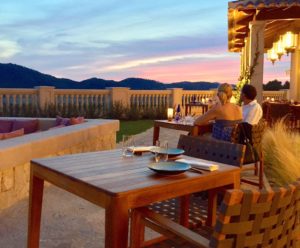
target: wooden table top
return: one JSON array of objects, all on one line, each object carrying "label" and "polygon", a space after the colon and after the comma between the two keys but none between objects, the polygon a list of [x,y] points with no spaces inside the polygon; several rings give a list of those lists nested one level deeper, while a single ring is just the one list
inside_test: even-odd
[{"label": "wooden table top", "polygon": [[[85,153],[48,158],[38,159],[32,160],[33,166],[39,166],[50,171],[96,188],[109,195],[116,196],[128,195],[136,191],[147,191],[147,188],[161,188],[167,185],[177,187],[175,186],[188,181],[199,180],[199,176],[209,180],[221,174],[225,176],[226,172],[231,173],[240,169],[237,167],[216,163],[214,164],[219,164],[219,170],[212,172],[205,172],[201,174],[189,171],[176,175],[165,175],[159,174],[149,169],[148,165],[153,162],[153,154],[147,153],[141,156],[136,156],[129,158],[123,158],[121,155],[121,150],[111,150],[105,151]],[[181,156],[188,158],[187,156]]]}]

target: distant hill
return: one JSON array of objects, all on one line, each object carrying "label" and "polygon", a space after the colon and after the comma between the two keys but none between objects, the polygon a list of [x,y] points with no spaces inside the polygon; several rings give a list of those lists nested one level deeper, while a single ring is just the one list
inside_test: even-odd
[{"label": "distant hill", "polygon": [[132,89],[141,90],[160,90],[168,88],[182,88],[186,90],[206,90],[218,87],[219,83],[215,82],[214,83],[206,82],[179,82],[167,84],[152,80],[137,78],[128,78],[121,81],[107,80],[96,78],[91,78],[80,82],[68,79],[62,78],[57,78],[53,76],[46,74],[41,73],[35,70],[30,69],[19,65],[8,63],[10,64],[6,64],[0,63],[0,88],[32,88],[36,86],[53,86],[59,89],[104,89],[108,87],[128,87]]}]

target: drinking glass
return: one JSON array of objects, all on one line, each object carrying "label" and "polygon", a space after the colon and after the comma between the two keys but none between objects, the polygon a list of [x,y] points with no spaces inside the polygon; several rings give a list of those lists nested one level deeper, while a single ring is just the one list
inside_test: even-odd
[{"label": "drinking glass", "polygon": [[122,144],[122,156],[125,157],[132,157],[134,154],[134,149],[135,145],[134,138],[132,135],[123,135]]},{"label": "drinking glass", "polygon": [[155,162],[164,162],[168,160],[168,142],[166,141],[158,141],[160,140],[156,141],[155,158]]}]

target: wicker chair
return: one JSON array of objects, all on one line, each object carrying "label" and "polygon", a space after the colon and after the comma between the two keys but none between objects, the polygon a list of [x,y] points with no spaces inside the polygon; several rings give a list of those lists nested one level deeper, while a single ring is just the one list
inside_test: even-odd
[{"label": "wicker chair", "polygon": [[[242,166],[245,150],[245,145],[221,142],[205,138],[200,136],[200,137],[181,135],[177,146],[185,151],[184,155],[193,157],[228,164],[235,166]],[[207,211],[208,207],[213,207],[207,199],[202,199],[202,197],[192,195],[189,199],[190,200],[188,204],[189,208],[189,223],[185,224],[191,227],[196,227],[205,224],[207,215]],[[179,199],[170,199],[165,201],[155,203],[150,205],[149,208],[153,211],[171,219],[174,221],[179,222],[180,211],[181,211]],[[157,241],[152,239],[151,243],[155,243]],[[211,196],[209,191],[209,200]]]},{"label": "wicker chair", "polygon": [[226,191],[224,199],[220,209],[220,213],[212,234],[209,239],[202,236],[197,233],[178,224],[163,216],[152,211],[147,208],[134,209],[132,213],[130,248],[141,248],[141,236],[144,235],[144,229],[145,225],[158,232],[169,239],[156,247],[191,247],[222,247],[226,248],[235,247],[300,247],[299,239],[300,203],[300,182],[298,181],[283,188],[271,189],[270,191],[262,190],[230,190]]},{"label": "wicker chair", "polygon": [[213,140],[207,137],[196,136],[192,136],[180,135],[178,144],[178,148],[185,150],[184,154],[193,157],[218,162],[235,166],[240,166],[243,164],[246,146],[241,144],[236,144],[224,142],[220,142],[216,140]]},{"label": "wicker chair", "polygon": [[[257,125],[251,125],[247,123],[242,123],[238,124],[234,130],[233,130],[231,142],[235,143],[244,144],[246,145],[245,157],[243,162],[244,169],[252,169],[254,168],[254,172],[257,177],[258,175],[258,183],[242,178],[242,181],[246,183],[258,186],[260,189],[264,187],[264,170],[263,166],[262,145],[262,141],[263,135],[267,126],[267,122],[262,118]],[[244,165],[248,165],[253,163],[254,167],[245,167]]]}]

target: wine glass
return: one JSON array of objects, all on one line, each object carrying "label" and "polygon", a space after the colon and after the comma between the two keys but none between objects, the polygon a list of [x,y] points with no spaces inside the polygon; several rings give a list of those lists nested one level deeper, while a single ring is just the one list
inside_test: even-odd
[{"label": "wine glass", "polygon": [[163,161],[163,162],[168,160],[168,142],[166,141],[158,141],[160,140],[156,141],[156,147],[154,151],[155,151],[155,162],[158,162],[156,163]]},{"label": "wine glass", "polygon": [[122,144],[122,156],[125,157],[132,157],[134,154],[134,149],[135,145],[134,138],[132,135],[123,135]]}]

